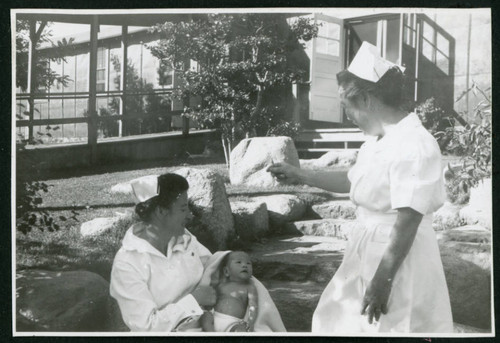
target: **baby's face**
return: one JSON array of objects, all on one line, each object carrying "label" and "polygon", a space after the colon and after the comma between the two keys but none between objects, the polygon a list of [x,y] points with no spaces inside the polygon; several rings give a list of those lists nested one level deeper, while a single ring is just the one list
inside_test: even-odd
[{"label": "baby's face", "polygon": [[250,279],[252,275],[252,263],[249,257],[246,253],[242,252],[232,252],[230,256],[229,255],[229,260],[226,267],[226,274],[229,278],[229,280],[238,282],[241,281],[246,281]]}]

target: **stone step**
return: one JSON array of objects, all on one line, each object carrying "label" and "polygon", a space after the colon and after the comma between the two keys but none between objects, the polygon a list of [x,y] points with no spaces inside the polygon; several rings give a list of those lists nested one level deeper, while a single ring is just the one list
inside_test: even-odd
[{"label": "stone step", "polygon": [[301,236],[302,237],[272,238],[261,244],[256,243],[252,245],[249,253],[253,263],[254,275],[260,280],[290,281],[301,282],[317,282],[321,284],[326,284],[331,278],[342,261],[346,241],[333,237]]},{"label": "stone step", "polygon": [[331,237],[339,239],[346,240],[350,232],[360,225],[359,223],[354,220],[344,219],[334,219],[328,218],[326,219],[322,219],[298,221],[289,223],[286,224],[286,232],[292,232],[294,231],[305,235],[316,236]]},{"label": "stone step", "polygon": [[314,282],[294,282],[286,281],[264,280],[262,282],[268,290],[280,314],[284,324],[288,332],[310,332],[313,313],[325,286]]},{"label": "stone step", "polygon": [[312,219],[335,219],[339,218],[344,219],[356,219],[356,207],[351,200],[334,200],[315,204],[313,204],[307,213],[307,216]]},{"label": "stone step", "polygon": [[[266,287],[275,303],[282,318],[284,324],[288,332],[310,332],[313,313],[317,305],[325,286],[314,282],[298,282],[267,280],[261,281]],[[468,325],[458,323],[454,323],[454,333],[488,333],[489,330],[479,328]]]}]

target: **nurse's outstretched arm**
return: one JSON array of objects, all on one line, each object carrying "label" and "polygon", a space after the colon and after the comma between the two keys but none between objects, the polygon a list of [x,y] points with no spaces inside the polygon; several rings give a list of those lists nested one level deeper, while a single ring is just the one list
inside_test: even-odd
[{"label": "nurse's outstretched arm", "polygon": [[347,171],[339,171],[335,170],[331,171],[320,171],[304,169],[299,168],[284,162],[277,162],[279,163],[274,163],[267,168],[267,171],[279,180],[287,184],[304,184],[337,193],[348,193],[350,190],[350,182],[347,176]]},{"label": "nurse's outstretched arm", "polygon": [[398,216],[391,233],[389,242],[373,278],[368,286],[363,299],[361,313],[367,314],[369,323],[372,323],[373,319],[378,320],[381,314],[386,314],[388,311],[387,305],[394,277],[401,264],[407,255],[413,243],[423,215],[409,207],[398,208]]}]

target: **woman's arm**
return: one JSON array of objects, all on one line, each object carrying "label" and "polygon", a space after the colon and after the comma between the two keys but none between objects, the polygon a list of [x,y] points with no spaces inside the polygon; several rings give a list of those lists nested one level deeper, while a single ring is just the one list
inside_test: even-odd
[{"label": "woman's arm", "polygon": [[258,307],[258,295],[257,290],[254,284],[250,282],[248,289],[248,305],[246,314],[244,318],[247,323],[248,323],[249,330],[251,333],[254,329],[254,325],[257,317]]},{"label": "woman's arm", "polygon": [[363,300],[361,314],[368,314],[368,320],[371,324],[373,319],[378,320],[381,313],[387,314],[387,305],[394,277],[401,264],[407,255],[412,245],[423,215],[409,207],[398,209],[398,214],[396,222],[391,232],[389,243],[384,253],[373,278],[368,286]]},{"label": "woman's arm", "polygon": [[300,183],[319,188],[332,192],[339,193],[348,193],[350,190],[350,183],[347,176],[347,171],[340,170],[326,171],[322,172],[322,171],[311,170],[298,168],[284,162],[282,162],[273,164],[267,168],[267,171],[271,172],[276,178],[285,183]]},{"label": "woman's arm", "polygon": [[203,311],[194,296],[190,294],[185,296],[175,303],[167,304],[161,307],[156,303],[149,289],[147,284],[141,276],[141,271],[137,269],[132,265],[121,261],[115,262],[111,274],[110,292],[111,296],[117,300],[123,318],[126,325],[133,331],[163,331],[167,332],[172,331],[183,318],[194,315],[201,315]]}]

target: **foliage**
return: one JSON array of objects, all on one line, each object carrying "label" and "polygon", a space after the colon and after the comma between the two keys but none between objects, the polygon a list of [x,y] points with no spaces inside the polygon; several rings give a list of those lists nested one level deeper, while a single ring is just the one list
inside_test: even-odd
[{"label": "foliage", "polygon": [[156,24],[150,31],[160,34],[160,40],[154,45],[148,46],[153,55],[172,68],[180,78],[182,85],[173,95],[180,99],[187,99],[194,96],[201,97],[201,105],[185,109],[184,114],[195,119],[201,126],[220,130],[227,164],[232,146],[241,138],[259,135],[267,135],[288,133],[293,134],[298,129],[286,120],[286,92],[289,85],[304,79],[305,70],[290,61],[290,56],[303,47],[299,41],[311,40],[317,33],[317,25],[304,18],[300,18],[288,25],[284,14],[268,14],[247,13],[238,15],[228,14],[210,14],[187,22]]},{"label": "foliage", "polygon": [[441,108],[437,103],[435,98],[431,97],[416,107],[414,111],[419,117],[423,125],[437,140],[442,151],[445,151],[446,147],[449,143],[451,139],[450,135],[448,133],[453,131],[448,130],[454,126],[454,121],[452,117],[443,110]]},{"label": "foliage", "polygon": [[[132,118],[124,120],[123,131],[123,135],[131,135],[149,133],[170,131],[170,117],[163,115],[170,111],[171,105],[170,101],[166,95],[160,95],[155,93],[153,84],[145,82],[144,78],[140,78],[137,69],[130,59],[127,62],[127,75],[126,80],[127,92],[134,93],[147,93],[144,95],[128,96],[126,106],[127,115]],[[113,120],[101,121],[99,128],[105,137],[118,136],[118,123]],[[99,112],[99,116],[109,116],[118,115],[120,111],[120,104],[118,98],[113,98],[108,104],[108,108],[100,107]],[[117,89],[120,89],[120,78],[121,62],[118,56],[112,54],[111,61],[114,69],[117,75],[113,80]]]},{"label": "foliage", "polygon": [[473,112],[474,123],[470,124],[466,127],[462,129],[447,130],[450,133],[451,139],[447,147],[448,151],[458,152],[462,155],[460,165],[455,167],[448,165],[447,177],[449,194],[454,194],[455,202],[462,202],[467,201],[470,188],[476,186],[482,179],[491,177],[491,145],[492,141],[491,96],[489,89],[484,91],[474,83],[466,92],[472,92],[476,95],[480,95],[484,98],[474,107]]},{"label": "foliage", "polygon": [[[34,73],[36,76],[33,81],[35,90],[42,88],[49,88],[52,84],[57,83],[66,86],[70,80],[68,75],[61,75],[53,71],[50,67],[50,62],[55,62],[59,63],[64,60],[64,56],[72,43],[74,39],[70,38],[69,40],[63,39],[54,44],[51,39],[53,33],[45,28],[50,27],[50,23],[42,22],[39,28],[39,35],[35,45],[35,51],[43,43],[50,43],[59,49],[54,49],[57,54],[49,57],[43,57],[36,54],[34,66]],[[28,84],[29,58],[30,30],[28,21],[24,20],[16,20],[16,87],[20,87],[23,91],[27,91]]]},{"label": "foliage", "polygon": [[[21,140],[16,143],[16,152],[17,160],[16,166],[17,170],[16,181],[16,229],[25,234],[35,227],[43,231],[45,229],[52,231],[59,229],[59,225],[49,213],[50,212],[38,208],[43,203],[42,194],[48,192],[49,186],[43,182],[33,180],[33,174],[34,169],[30,162],[23,153],[29,141]],[[58,127],[52,128],[47,125],[47,133],[38,133],[39,136],[50,135],[50,130],[57,130]],[[29,143],[40,143],[42,138],[39,138]],[[58,218],[61,221],[66,221],[66,217],[62,216]]]},{"label": "foliage", "polygon": [[[27,144],[38,144],[43,143],[42,138],[52,138],[52,132],[60,128],[47,126],[45,132],[37,132],[37,137],[27,141],[22,137],[16,137],[17,169],[16,182],[16,229],[26,234],[34,227],[51,231],[58,230],[59,226],[48,212],[38,208],[42,203],[42,194],[48,192],[49,188],[46,183],[33,180],[35,171],[25,156],[24,152]],[[40,88],[48,88],[55,83],[66,85],[70,80],[67,75],[61,75],[53,71],[50,67],[50,62],[60,62],[64,60],[64,54],[74,39],[58,41],[57,45],[52,42],[50,30],[45,30],[48,26],[46,22],[41,22],[34,39],[35,51],[43,43],[50,43],[54,46],[59,47],[57,56],[43,58],[35,53],[33,86],[38,92]],[[16,20],[16,85],[26,92],[28,84],[30,28],[28,21]],[[26,110],[21,113],[16,113],[17,119],[22,119],[30,113]],[[65,221],[66,217],[60,216],[59,221]]]}]

